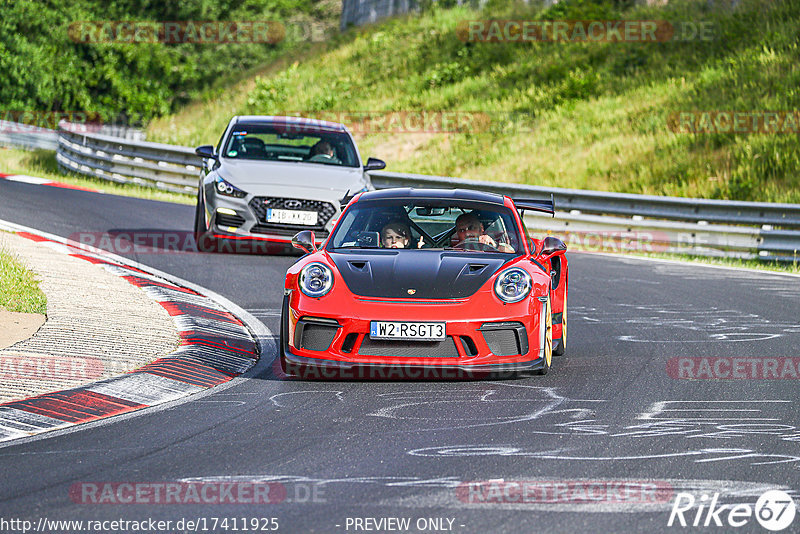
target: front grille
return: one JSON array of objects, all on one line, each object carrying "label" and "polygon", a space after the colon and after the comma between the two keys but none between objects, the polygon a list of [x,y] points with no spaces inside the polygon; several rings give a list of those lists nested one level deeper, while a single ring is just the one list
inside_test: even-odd
[{"label": "front grille", "polygon": [[[291,235],[302,230],[308,230],[321,231],[336,212],[335,206],[328,202],[312,200],[275,197],[254,197],[249,203],[250,208],[255,214],[259,223],[253,230],[254,233],[272,233],[280,235]],[[304,225],[267,223],[267,212],[269,208],[276,209],[291,209],[301,211],[314,211],[318,213],[317,224],[312,226]],[[282,229],[287,233],[281,233]],[[287,201],[291,207],[287,206]]]},{"label": "front grille", "polygon": [[236,215],[223,214],[218,212],[216,215],[216,225],[224,227],[239,227],[243,225],[245,220],[242,216]]},{"label": "front grille", "polygon": [[458,354],[455,343],[452,336],[448,336],[444,341],[415,341],[373,340],[369,336],[365,335],[358,352],[359,355],[369,356],[426,357],[457,358]]},{"label": "front grille", "polygon": [[335,336],[337,330],[339,326],[336,322],[331,320],[327,321],[315,319],[305,319],[298,321],[295,330],[295,345],[302,349],[317,351],[324,351],[328,349]]},{"label": "front grille", "polygon": [[299,227],[296,225],[275,225],[257,224],[251,228],[250,232],[256,234],[265,234],[285,236],[293,236],[303,230],[313,230],[315,234],[315,239],[323,239],[327,237],[328,233],[327,231],[308,226]]},{"label": "front grille", "polygon": [[524,327],[521,323],[515,322],[503,322],[499,323],[484,323],[479,330],[481,330],[485,341],[493,354],[497,356],[509,356],[528,353],[528,348],[527,335]]}]

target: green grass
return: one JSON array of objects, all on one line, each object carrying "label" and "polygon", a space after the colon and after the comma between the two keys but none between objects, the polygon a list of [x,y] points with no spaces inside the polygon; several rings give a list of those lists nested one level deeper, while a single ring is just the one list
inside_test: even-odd
[{"label": "green grass", "polygon": [[28,151],[16,149],[0,148],[0,173],[9,174],[22,174],[56,181],[79,187],[87,188],[110,194],[184,204],[194,205],[196,201],[194,194],[179,194],[132,184],[119,184],[74,173],[63,174],[58,167],[55,157],[55,152],[41,149],[32,151]]},{"label": "green grass", "polygon": [[18,260],[0,248],[0,305],[9,311],[18,312],[46,314],[47,300],[45,295],[39,288],[39,282],[33,273],[25,268]]},{"label": "green grass", "polygon": [[[661,195],[800,203],[800,138],[796,135],[685,134],[672,132],[668,126],[669,113],[693,110],[800,110],[800,3],[792,1],[743,0],[737,8],[709,8],[708,2],[674,1],[663,7],[631,6],[610,1],[566,0],[544,10],[519,3],[493,2],[482,11],[431,8],[418,15],[401,17],[344,33],[297,61],[285,56],[258,76],[229,85],[224,94],[197,100],[183,110],[149,124],[148,139],[191,146],[216,142],[230,116],[237,114],[276,114],[284,112],[460,110],[520,114],[518,122],[505,131],[450,134],[410,133],[358,133],[362,155],[386,158],[388,170],[550,186]],[[703,42],[617,43],[464,43],[456,34],[461,20],[492,19],[610,20],[625,19],[708,22],[714,39]]]}]

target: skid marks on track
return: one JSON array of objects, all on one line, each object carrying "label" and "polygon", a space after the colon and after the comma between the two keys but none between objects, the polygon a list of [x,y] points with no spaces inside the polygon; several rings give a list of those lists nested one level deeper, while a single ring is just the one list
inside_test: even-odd
[{"label": "skid marks on track", "polygon": [[256,473],[239,475],[217,475],[180,478],[177,482],[189,484],[282,484],[288,495],[304,493],[320,495],[326,504],[351,504],[356,499],[362,506],[371,505],[416,508],[535,510],[574,513],[633,513],[670,511],[675,493],[683,492],[698,495],[719,493],[718,505],[745,503],[753,504],[766,491],[778,489],[797,497],[798,492],[788,487],[775,484],[734,480],[715,480],[668,478],[608,478],[518,477],[494,477],[478,481],[452,476],[373,476],[362,474],[323,477],[292,474]]},{"label": "skid marks on track", "polygon": [[698,306],[688,304],[674,305],[645,305],[615,304],[603,308],[589,307],[571,307],[571,320],[614,326],[620,334],[615,338],[622,341],[644,343],[673,343],[753,342],[800,334],[800,323],[790,321],[774,322],[755,314],[732,309]]},{"label": "skid marks on track", "polygon": [[[288,410],[324,410],[327,418],[336,418],[341,410],[352,420],[364,421],[373,433],[404,434],[436,433],[442,431],[459,432],[459,441],[405,450],[408,455],[432,457],[486,456],[564,461],[607,462],[648,461],[662,459],[684,460],[699,464],[733,461],[756,465],[800,463],[800,429],[791,410],[793,403],[784,399],[746,400],[666,400],[649,403],[632,412],[629,424],[607,412],[617,410],[614,404],[601,399],[574,399],[560,394],[557,388],[488,381],[481,387],[462,388],[445,385],[372,394],[373,401],[361,409],[358,393],[342,389],[296,391],[274,395],[270,400],[278,407]],[[486,429],[510,424],[519,440],[499,443],[485,441]],[[598,450],[625,450],[619,454],[596,454]],[[471,433],[476,437],[475,442],[464,441]],[[529,446],[537,435],[536,447]]]}]

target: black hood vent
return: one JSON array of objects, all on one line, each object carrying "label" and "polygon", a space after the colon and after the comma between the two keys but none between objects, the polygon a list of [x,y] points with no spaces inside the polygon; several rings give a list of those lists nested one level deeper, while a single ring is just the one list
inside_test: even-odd
[{"label": "black hood vent", "polygon": [[364,272],[370,264],[366,261],[359,261],[351,260],[347,262],[351,267],[351,268],[357,272]]},{"label": "black hood vent", "polygon": [[472,295],[510,258],[503,254],[482,254],[480,260],[476,262],[475,253],[468,253],[447,251],[413,250],[394,251],[388,250],[361,250],[345,253],[329,253],[351,293],[361,296],[379,298],[439,299],[465,298]]}]

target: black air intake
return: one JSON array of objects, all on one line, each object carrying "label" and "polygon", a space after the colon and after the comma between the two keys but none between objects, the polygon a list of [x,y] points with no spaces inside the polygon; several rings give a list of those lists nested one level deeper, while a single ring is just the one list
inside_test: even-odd
[{"label": "black air intake", "polygon": [[337,331],[340,326],[336,321],[330,319],[314,318],[307,317],[298,321],[295,330],[295,346],[305,350],[320,351],[327,351],[334,338]]},{"label": "black air intake", "polygon": [[224,214],[217,212],[216,217],[216,225],[223,227],[240,227],[245,223],[245,219],[241,216],[237,215]]},{"label": "black air intake", "polygon": [[528,338],[523,324],[518,322],[499,322],[497,323],[484,323],[479,330],[482,332],[484,339],[492,353],[497,356],[508,356],[526,354],[528,351]]}]

